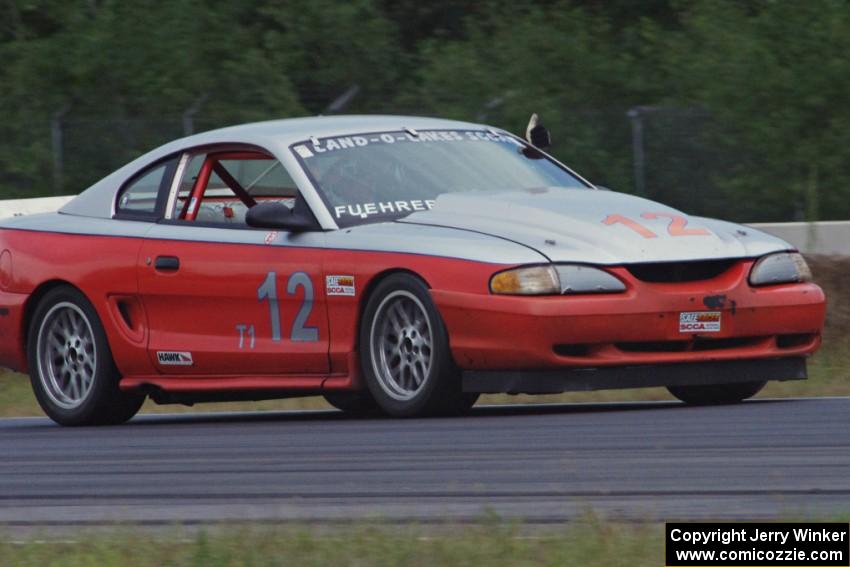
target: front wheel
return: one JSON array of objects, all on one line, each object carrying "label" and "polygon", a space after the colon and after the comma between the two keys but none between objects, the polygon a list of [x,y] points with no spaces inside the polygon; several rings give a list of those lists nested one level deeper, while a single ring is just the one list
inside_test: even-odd
[{"label": "front wheel", "polygon": [[37,401],[49,418],[62,425],[116,424],[129,420],[140,409],[145,396],[121,391],[118,385],[119,375],[114,363],[104,330],[94,308],[85,296],[75,288],[62,286],[49,291],[36,307],[28,335],[28,358],[31,382]]},{"label": "front wheel", "polygon": [[409,274],[395,274],[382,281],[371,295],[364,311],[360,332],[361,367],[369,389],[378,405],[388,414],[401,417],[435,414],[455,413],[471,400],[465,400],[461,387],[460,374],[451,357],[446,329],[427,288],[421,280]]},{"label": "front wheel", "polygon": [[755,395],[765,386],[766,382],[761,381],[757,382],[748,382],[732,384],[689,386],[671,386],[667,389],[673,396],[690,405],[714,405],[735,403],[740,402]]},{"label": "front wheel", "polygon": [[379,415],[381,411],[378,405],[373,398],[368,390],[363,391],[350,391],[326,392],[323,396],[327,403],[336,408],[350,415],[359,416],[368,416]]}]

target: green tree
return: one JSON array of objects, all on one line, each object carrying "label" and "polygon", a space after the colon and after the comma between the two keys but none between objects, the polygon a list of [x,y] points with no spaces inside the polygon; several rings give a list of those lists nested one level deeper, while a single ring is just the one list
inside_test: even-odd
[{"label": "green tree", "polygon": [[724,148],[729,160],[726,168],[716,172],[718,184],[724,189],[725,209],[736,218],[750,220],[779,220],[800,217],[811,219],[850,215],[850,148],[845,140],[850,129],[850,112],[845,100],[850,87],[850,12],[844,0],[814,0],[807,2],[758,1],[743,5],[734,1],[701,1],[686,11],[682,32],[668,38],[662,64],[671,78],[668,99],[706,107],[719,122],[710,141]]},{"label": "green tree", "polygon": [[446,42],[438,39],[423,42],[420,55],[422,65],[415,82],[399,99],[402,106],[464,119],[487,121],[515,132],[523,132],[531,112],[539,112],[544,124],[552,130],[556,154],[593,181],[626,190],[631,186],[628,122],[625,113],[632,101],[652,94],[643,92],[643,87],[629,78],[641,64],[633,53],[616,47],[615,34],[604,19],[564,2],[542,7],[505,9],[482,20],[467,20],[467,41]]},{"label": "green tree", "polygon": [[202,96],[206,101],[203,110],[204,123],[211,126],[304,113],[287,75],[270,69],[264,53],[247,28],[232,25],[242,14],[231,3],[190,0],[146,6],[115,0],[98,2],[77,0],[52,13],[52,3],[41,4],[39,13],[51,13],[51,20],[37,19],[38,26],[28,27],[0,46],[0,58],[6,62],[3,73],[4,94],[0,114],[3,123],[14,124],[0,157],[0,168],[18,184],[43,192],[49,182],[44,173],[51,171],[48,123],[54,112],[65,110],[66,191],[78,191],[99,177],[144,151],[182,134],[181,114]]},{"label": "green tree", "polygon": [[401,68],[401,54],[397,46],[396,29],[372,0],[353,0],[341,3],[330,0],[267,0],[259,3],[257,10],[258,18],[252,25],[267,58],[266,63],[269,72],[287,76],[291,79],[301,101],[311,112],[320,113],[336,98],[355,85],[360,86],[360,93],[354,102],[387,100],[387,92],[392,92]]},{"label": "green tree", "polygon": [[538,112],[553,134],[556,155],[596,183],[633,191],[632,139],[627,110],[641,105],[648,194],[689,211],[744,220],[846,218],[850,213],[850,151],[844,139],[850,126],[846,96],[850,85],[850,8],[845,0],[780,1],[684,0],[534,0],[530,2],[436,0],[427,4],[410,0],[243,0],[183,0],[176,2],[101,0],[0,0],[0,195],[49,193],[52,187],[51,118],[63,112],[66,172],[63,192],[74,192],[148,149],[183,134],[182,113],[197,106],[196,130],[241,122],[323,112],[334,99],[355,84],[361,91],[344,112],[432,114],[486,122],[521,133],[531,112]]}]

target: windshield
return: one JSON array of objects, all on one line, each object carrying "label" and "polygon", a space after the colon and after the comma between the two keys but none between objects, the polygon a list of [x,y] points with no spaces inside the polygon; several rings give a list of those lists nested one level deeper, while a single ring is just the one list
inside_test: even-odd
[{"label": "windshield", "polygon": [[431,208],[439,195],[446,193],[511,191],[543,187],[586,188],[584,183],[557,164],[513,137],[485,130],[434,130],[430,131],[398,131],[316,139],[295,144],[291,147],[316,186],[339,227],[388,220]]}]

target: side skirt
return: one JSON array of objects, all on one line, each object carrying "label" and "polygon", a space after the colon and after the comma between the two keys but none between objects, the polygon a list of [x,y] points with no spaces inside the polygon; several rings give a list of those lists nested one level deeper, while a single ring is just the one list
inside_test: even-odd
[{"label": "side skirt", "polygon": [[188,405],[205,402],[244,401],[253,401],[322,395],[327,391],[356,389],[351,376],[345,375],[264,376],[201,376],[196,375],[178,376],[152,375],[154,376],[125,376],[120,382],[120,389],[143,393],[159,404],[169,404],[174,403]]}]

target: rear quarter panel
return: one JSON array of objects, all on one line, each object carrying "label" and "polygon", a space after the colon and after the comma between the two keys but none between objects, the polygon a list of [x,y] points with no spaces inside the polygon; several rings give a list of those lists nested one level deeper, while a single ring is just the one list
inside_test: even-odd
[{"label": "rear quarter panel", "polygon": [[[136,266],[142,241],[140,237],[147,229],[147,224],[112,220],[83,219],[56,214],[32,216],[5,222],[0,228],[0,257],[4,257],[0,280],[0,308],[8,308],[8,315],[0,317],[0,364],[18,370],[26,370],[26,355],[27,315],[33,311],[42,292],[50,286],[65,283],[76,287],[91,301],[105,329],[116,363],[123,374],[150,371],[150,363],[145,351],[146,337],[132,333],[121,323],[115,300],[121,298],[134,298],[138,292]],[[135,236],[115,236],[104,234],[104,228],[116,230],[121,222],[121,231]],[[138,310],[138,315],[143,317],[143,311]],[[86,234],[86,224],[91,232]]]}]

